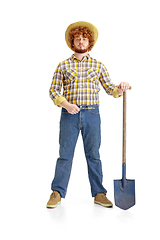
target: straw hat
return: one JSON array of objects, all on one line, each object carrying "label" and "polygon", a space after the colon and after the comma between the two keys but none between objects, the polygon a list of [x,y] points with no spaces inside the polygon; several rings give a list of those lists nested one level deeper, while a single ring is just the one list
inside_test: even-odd
[{"label": "straw hat", "polygon": [[80,22],[76,22],[74,23],[69,25],[65,33],[65,39],[67,44],[70,49],[71,49],[71,48],[70,44],[68,40],[70,31],[75,28],[80,26],[83,27],[88,27],[91,32],[93,32],[94,36],[94,46],[96,42],[98,37],[98,31],[96,27],[92,24],[88,22],[82,21],[78,21]]}]

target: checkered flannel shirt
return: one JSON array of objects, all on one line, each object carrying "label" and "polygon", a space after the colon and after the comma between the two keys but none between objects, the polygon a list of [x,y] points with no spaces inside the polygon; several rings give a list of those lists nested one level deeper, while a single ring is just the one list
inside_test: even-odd
[{"label": "checkered flannel shirt", "polygon": [[[67,100],[69,103],[79,105],[90,105],[99,104],[99,93],[100,89],[99,82],[101,83],[107,94],[111,95],[114,97],[119,97],[117,87],[112,83],[107,70],[104,65],[100,62],[90,57],[89,53],[82,61],[79,60],[73,55],[68,59],[60,63],[57,68],[54,74],[53,78],[49,92],[50,98],[54,101],[55,105],[60,105],[63,101]],[[62,84],[63,86],[63,95],[61,95]]]}]

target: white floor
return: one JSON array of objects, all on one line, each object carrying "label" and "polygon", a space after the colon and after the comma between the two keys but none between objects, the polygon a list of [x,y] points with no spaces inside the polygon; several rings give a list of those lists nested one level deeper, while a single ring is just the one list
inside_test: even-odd
[{"label": "white floor", "polygon": [[[143,201],[138,200],[135,206],[126,211],[121,210],[115,206],[112,208],[104,208],[93,203],[93,199],[87,194],[74,194],[69,191],[67,196],[56,209],[46,209],[46,203],[48,200],[50,192],[48,192],[43,189],[43,191],[34,191],[34,184],[32,189],[22,191],[21,189],[9,192],[8,193],[1,206],[1,230],[0,235],[4,236],[0,239],[6,240],[14,238],[18,240],[23,239],[23,240],[28,239],[73,239],[107,239],[108,235],[110,239],[144,239],[147,237],[156,240],[160,239],[158,216],[159,212],[158,200],[156,204],[152,199],[148,198]],[[110,198],[113,202],[113,198],[111,195]],[[33,186],[30,182],[29,187]]]}]

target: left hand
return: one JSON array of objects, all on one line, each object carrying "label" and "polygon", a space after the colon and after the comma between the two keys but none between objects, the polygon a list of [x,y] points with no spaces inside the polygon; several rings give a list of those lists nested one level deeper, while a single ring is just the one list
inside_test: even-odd
[{"label": "left hand", "polygon": [[130,84],[126,82],[122,82],[118,85],[122,87],[119,89],[118,87],[118,92],[120,96],[123,92],[125,92],[129,89],[130,85]]}]

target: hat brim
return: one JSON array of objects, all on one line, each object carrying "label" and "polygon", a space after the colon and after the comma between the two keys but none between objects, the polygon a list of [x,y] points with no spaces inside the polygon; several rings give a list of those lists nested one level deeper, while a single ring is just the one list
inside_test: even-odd
[{"label": "hat brim", "polygon": [[75,28],[80,26],[83,27],[88,27],[91,32],[93,32],[94,36],[94,43],[93,47],[94,46],[98,38],[98,29],[92,24],[88,22],[82,21],[78,21],[80,22],[76,22],[74,23],[69,25],[65,33],[65,39],[68,46],[72,51],[69,41],[69,34],[71,30]]}]

